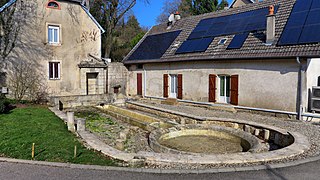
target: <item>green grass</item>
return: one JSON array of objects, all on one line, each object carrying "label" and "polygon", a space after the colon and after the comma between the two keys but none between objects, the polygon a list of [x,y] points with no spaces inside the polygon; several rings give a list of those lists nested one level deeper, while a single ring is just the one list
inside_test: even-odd
[{"label": "green grass", "polygon": [[[55,162],[65,162],[86,164],[105,165],[115,165],[115,162],[109,159],[100,153],[86,149],[77,139],[74,134],[70,133],[67,129],[66,124],[45,107],[33,107],[31,106],[26,108],[19,108],[12,110],[9,114],[0,114],[0,155],[2,156],[21,159],[31,159],[31,155],[32,143],[35,143],[35,160]],[[77,147],[77,157],[74,159],[74,150],[75,144]]]}]

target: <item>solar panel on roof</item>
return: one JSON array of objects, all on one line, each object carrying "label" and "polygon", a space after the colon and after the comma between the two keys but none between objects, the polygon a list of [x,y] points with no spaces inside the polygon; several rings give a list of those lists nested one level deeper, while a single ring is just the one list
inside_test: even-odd
[{"label": "solar panel on roof", "polygon": [[307,11],[310,10],[311,5],[313,0],[297,0],[292,11],[295,12]]},{"label": "solar panel on roof", "polygon": [[312,3],[311,10],[320,8],[320,1],[319,0],[317,1],[314,0]]},{"label": "solar panel on roof", "polygon": [[208,47],[210,45],[214,38],[212,37],[207,38],[195,39],[184,41],[181,46],[177,49],[176,54],[187,53],[204,52]]},{"label": "solar panel on roof", "polygon": [[[250,32],[253,31],[266,30],[266,17],[269,13],[269,8],[267,7],[260,9],[226,16],[222,16],[214,18],[202,19],[197,25],[191,33],[185,42],[180,46],[176,52],[176,54],[182,53],[201,52],[205,51],[215,37],[219,36],[237,34],[234,38],[236,42],[240,43],[240,48]],[[277,11],[279,6],[275,6],[275,14]]]},{"label": "solar panel on roof", "polygon": [[320,0],[297,0],[290,15],[284,30],[277,45],[292,45],[299,44],[316,43],[320,43],[320,37],[319,39],[320,33]]},{"label": "solar panel on roof", "polygon": [[158,59],[162,57],[163,55],[180,33],[182,31],[173,31],[175,32],[162,33],[164,34],[151,35],[147,36],[144,40],[139,46],[128,59],[129,60],[141,60],[154,59]]},{"label": "solar panel on roof", "polygon": [[316,24],[320,23],[320,19],[319,21],[320,15],[320,9],[313,9],[315,10],[311,10],[308,15],[308,18],[306,20],[305,25],[309,25]]},{"label": "solar panel on roof", "polygon": [[227,48],[228,49],[238,49],[242,47],[249,34],[249,32],[245,32],[247,33],[238,34],[234,36],[234,37]]},{"label": "solar panel on roof", "polygon": [[299,43],[303,44],[308,43],[316,43],[320,42],[320,24],[316,24],[314,25],[304,26],[303,30],[302,31],[300,39],[299,38]]},{"label": "solar panel on roof", "polygon": [[301,11],[303,12],[292,13],[289,19],[288,20],[287,25],[286,25],[288,28],[293,27],[302,26],[305,22],[307,18],[308,15],[308,11]]},{"label": "solar panel on roof", "polygon": [[295,27],[293,28],[286,28],[282,34],[282,35],[278,43],[278,45],[291,45],[298,44],[299,39],[302,29],[302,27]]}]

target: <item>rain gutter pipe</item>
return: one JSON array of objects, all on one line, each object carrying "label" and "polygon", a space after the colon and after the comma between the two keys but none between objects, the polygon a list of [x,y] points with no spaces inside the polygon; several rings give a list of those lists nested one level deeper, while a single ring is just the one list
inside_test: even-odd
[{"label": "rain gutter pipe", "polygon": [[298,99],[298,103],[299,103],[297,112],[298,116],[298,120],[302,120],[303,109],[302,100],[302,86],[303,76],[302,78],[303,71],[302,64],[300,60],[300,57],[296,57],[296,61],[299,65],[298,82],[298,92],[299,94]]}]

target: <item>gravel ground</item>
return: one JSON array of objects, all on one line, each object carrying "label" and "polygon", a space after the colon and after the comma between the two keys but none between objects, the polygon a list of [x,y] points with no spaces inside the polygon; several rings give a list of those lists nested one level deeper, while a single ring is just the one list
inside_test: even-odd
[{"label": "gravel ground", "polygon": [[170,105],[160,104],[160,101],[141,100],[139,103],[149,104],[148,105],[162,108],[166,109],[204,117],[215,117],[235,119],[244,120],[248,121],[256,122],[281,128],[290,131],[294,132],[298,132],[306,136],[311,144],[311,148],[303,154],[298,157],[296,157],[286,160],[290,161],[298,159],[304,159],[308,157],[316,156],[320,154],[320,126],[311,123],[311,122],[300,121],[287,117],[289,116],[282,115],[282,117],[276,117],[269,114],[260,114],[249,112],[243,112],[239,111],[235,113],[226,111],[217,110],[209,109],[203,106],[195,106],[184,103],[180,103],[179,105],[175,106]]}]

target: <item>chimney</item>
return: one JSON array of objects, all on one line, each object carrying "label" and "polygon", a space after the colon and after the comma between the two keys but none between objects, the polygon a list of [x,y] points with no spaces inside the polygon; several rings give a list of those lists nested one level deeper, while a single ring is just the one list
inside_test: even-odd
[{"label": "chimney", "polygon": [[86,0],[86,6],[89,11],[90,9],[90,0]]},{"label": "chimney", "polygon": [[89,11],[90,9],[90,0],[82,0],[82,3],[81,4],[87,8]]},{"label": "chimney", "polygon": [[266,39],[266,45],[272,45],[274,43],[275,39],[275,21],[274,6],[272,5],[270,6],[269,7],[269,15],[267,15],[267,22]]}]

